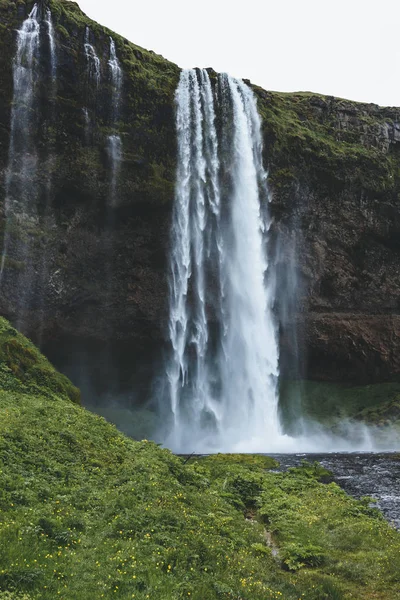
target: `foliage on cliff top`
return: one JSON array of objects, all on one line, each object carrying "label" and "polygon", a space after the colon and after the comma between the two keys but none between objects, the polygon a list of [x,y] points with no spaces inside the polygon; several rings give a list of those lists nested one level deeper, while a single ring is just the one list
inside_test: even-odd
[{"label": "foliage on cliff top", "polygon": [[48,398],[57,396],[63,399],[71,400],[76,403],[80,403],[80,392],[65,376],[59,373],[29,340],[15,330],[5,319],[0,317],[0,389],[21,394],[41,394]]},{"label": "foliage on cliff top", "polygon": [[[172,200],[175,167],[174,94],[180,71],[178,66],[151,51],[141,48],[92,20],[83,13],[77,3],[66,0],[43,0],[43,5],[51,7],[58,59],[57,78],[56,118],[52,124],[48,123],[47,90],[43,85],[44,107],[38,106],[38,123],[46,122],[39,130],[51,132],[56,158],[51,173],[55,198],[65,197],[66,190],[75,201],[57,203],[66,212],[73,210],[75,202],[87,202],[88,198],[95,197],[97,207],[107,202],[109,189],[109,163],[106,150],[109,134],[119,133],[123,142],[123,152],[118,190],[118,207],[142,203],[166,204]],[[0,28],[4,26],[5,32],[1,37],[0,66],[0,83],[3,93],[0,99],[0,148],[0,165],[6,165],[9,136],[10,109],[12,102],[12,63],[16,39],[15,32],[31,9],[35,0],[8,1],[0,4]],[[123,83],[119,114],[116,122],[112,121],[112,86],[109,67],[110,35],[115,42],[117,53],[123,72]],[[97,90],[88,79],[84,42],[86,26],[90,28],[90,40],[100,60],[101,84]],[[85,114],[90,115],[89,142]],[[43,45],[42,62],[46,60],[47,49]]]},{"label": "foliage on cliff top", "polygon": [[[32,600],[106,598],[175,600],[191,598],[197,600],[263,600],[272,599],[299,600],[399,598],[400,536],[366,500],[362,502],[349,498],[336,484],[324,484],[328,474],[317,465],[307,465],[284,474],[268,471],[277,464],[267,457],[222,455],[186,461],[148,441],[136,442],[120,434],[112,425],[49,390],[32,388],[31,395],[2,385],[0,389],[0,598]],[[14,340],[15,331],[2,321],[2,336]],[[25,340],[25,348],[33,349]]]},{"label": "foliage on cliff top", "polygon": [[[92,33],[91,40],[100,59],[103,75],[107,72],[108,50],[108,36],[113,36],[124,73],[124,87],[122,107],[118,128],[124,139],[124,157],[122,173],[124,184],[118,192],[130,203],[134,197],[164,203],[171,201],[175,158],[175,144],[173,110],[173,99],[180,72],[178,66],[151,51],[141,48],[88,18],[75,2],[67,0],[46,0],[52,11],[60,57],[59,70],[63,83],[58,92],[58,103],[66,115],[60,115],[57,138],[63,141],[67,131],[75,147],[67,143],[59,178],[70,177],[71,173],[81,174],[75,181],[87,181],[86,171],[74,157],[80,157],[83,164],[89,160],[89,151],[77,142],[83,135],[84,124],[82,108],[88,97],[86,82],[86,63],[83,51],[84,30],[88,25]],[[393,142],[388,152],[383,139],[387,127],[400,120],[400,111],[309,93],[290,93],[268,92],[254,85],[265,134],[266,162],[270,168],[270,185],[283,196],[293,193],[293,187],[300,183],[315,190],[322,188],[331,193],[352,186],[377,194],[397,194],[400,187],[400,154]],[[12,48],[12,32],[22,18],[20,7],[25,6],[25,14],[31,7],[34,0],[23,0],[19,3],[3,0],[0,4],[0,21],[6,24],[6,48]],[[109,82],[103,77],[100,95],[101,110],[91,109],[96,118],[96,142],[101,146],[109,133],[106,112]],[[7,51],[0,60],[0,70],[9,70],[3,105],[10,105],[11,75],[11,57]],[[91,169],[102,173],[100,154]]]},{"label": "foliage on cliff top", "polygon": [[111,36],[115,41],[119,54],[120,59],[127,64],[128,68],[134,66],[135,63],[144,63],[149,76],[151,70],[155,69],[153,75],[161,76],[165,73],[173,77],[179,73],[179,68],[173,63],[167,60],[163,57],[150,50],[145,49],[124,38],[106,27],[92,20],[80,9],[79,4],[70,0],[48,0],[48,4],[57,23],[67,22],[70,29],[74,27],[83,34],[84,30],[88,26],[97,38],[101,40],[105,36]]},{"label": "foliage on cliff top", "polygon": [[[277,188],[290,185],[293,180],[301,181],[305,173],[331,189],[339,189],[345,185],[356,185],[376,193],[394,193],[400,184],[400,160],[399,153],[388,150],[385,135],[387,128],[400,121],[400,109],[383,108],[370,104],[366,104],[310,93],[289,93],[267,92],[255,86],[254,90],[258,99],[258,107],[263,120],[267,160],[271,168],[271,183]],[[273,169],[278,162],[279,170]]]}]

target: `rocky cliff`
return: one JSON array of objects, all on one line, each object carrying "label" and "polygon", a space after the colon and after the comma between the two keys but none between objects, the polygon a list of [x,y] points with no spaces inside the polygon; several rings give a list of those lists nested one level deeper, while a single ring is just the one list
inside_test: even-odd
[{"label": "rocky cliff", "polygon": [[[38,191],[34,205],[14,199],[12,223],[6,221],[4,180],[7,172],[13,83],[12,66],[17,29],[32,7],[32,1],[0,0],[0,191],[2,234],[9,240],[0,293],[0,312],[42,345],[46,353],[85,390],[112,391],[130,389],[134,377],[143,387],[145,397],[165,345],[167,312],[167,261],[175,172],[174,94],[180,71],[176,65],[133,44],[88,19],[73,1],[51,0],[40,5],[50,7],[55,29],[57,56],[57,81],[52,92],[45,76],[41,78],[35,110],[37,153],[41,165],[34,182]],[[301,376],[316,379],[359,383],[400,380],[400,109],[390,109],[307,93],[281,94],[254,88],[263,122],[266,164],[269,171],[275,244],[273,249],[278,268],[277,311],[281,318],[282,368],[290,375],[295,375],[296,357],[301,357]],[[112,93],[108,67],[109,35],[113,36],[124,75],[119,120],[112,124]],[[116,127],[122,140],[123,152],[115,203],[110,203],[110,160],[106,140]],[[83,44],[87,25],[101,65],[101,82],[97,91],[89,84]],[[42,47],[40,70],[48,72],[49,48]]]}]

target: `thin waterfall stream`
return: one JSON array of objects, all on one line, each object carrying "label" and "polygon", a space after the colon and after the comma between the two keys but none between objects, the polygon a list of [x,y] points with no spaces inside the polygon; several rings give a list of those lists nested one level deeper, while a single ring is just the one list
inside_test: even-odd
[{"label": "thin waterfall stream", "polygon": [[50,53],[51,71],[51,78],[54,83],[56,81],[57,73],[57,58],[55,37],[54,32],[54,28],[52,20],[52,17],[50,9],[46,9],[46,13],[45,24],[46,22],[48,36]]},{"label": "thin waterfall stream", "polygon": [[112,207],[116,205],[117,185],[122,157],[122,141],[120,136],[117,132],[117,125],[120,114],[121,96],[123,79],[123,75],[119,60],[117,56],[116,48],[114,40],[110,37],[110,55],[108,63],[110,73],[112,89],[111,106],[111,124],[115,132],[108,136],[108,149],[111,165],[110,196],[110,203]]},{"label": "thin waterfall stream", "polygon": [[[37,86],[39,78],[40,26],[38,5],[35,4],[27,19],[23,22],[17,33],[17,47],[13,62],[13,98],[11,118],[11,130],[9,147],[8,164],[5,180],[5,206],[6,226],[4,238],[0,275],[0,283],[2,283],[6,264],[10,250],[11,242],[10,229],[12,220],[29,220],[30,200],[37,195],[36,176],[38,159],[34,134],[36,123],[36,114],[34,109]],[[20,295],[18,299],[18,319],[20,319],[26,295],[28,291],[27,286],[22,283],[20,287]],[[19,251],[18,260],[25,260],[29,250],[26,242]]]},{"label": "thin waterfall stream", "polygon": [[84,50],[86,65],[86,105],[83,110],[85,125],[85,139],[87,147],[91,144],[94,124],[96,118],[98,95],[101,77],[101,64],[100,59],[97,54],[95,48],[91,43],[91,31],[88,25],[85,29],[84,42]]},{"label": "thin waterfall stream", "polygon": [[[40,346],[44,317],[44,290],[49,277],[47,247],[44,240],[40,261],[35,266],[32,250],[34,243],[31,228],[39,223],[44,229],[52,227],[51,202],[52,178],[55,167],[54,134],[52,126],[55,118],[55,107],[57,87],[57,58],[55,34],[51,11],[36,3],[17,31],[16,48],[13,63],[13,98],[11,114],[11,130],[5,184],[5,230],[0,275],[0,285],[7,285],[7,264],[20,266],[16,284],[15,321],[18,328],[23,330],[27,323],[29,310],[35,305],[39,318],[36,340]],[[45,83],[47,95],[42,97],[41,87]],[[46,111],[40,108],[46,102]]]},{"label": "thin waterfall stream", "polygon": [[84,45],[84,49],[87,66],[87,72],[88,80],[91,81],[93,80],[98,89],[100,82],[101,71],[101,67],[100,60],[93,45],[90,42],[90,31],[89,27],[86,27],[85,32]]}]

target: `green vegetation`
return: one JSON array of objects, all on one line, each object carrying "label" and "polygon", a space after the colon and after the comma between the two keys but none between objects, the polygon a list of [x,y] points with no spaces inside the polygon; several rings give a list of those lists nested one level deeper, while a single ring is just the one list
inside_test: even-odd
[{"label": "green vegetation", "polygon": [[400,422],[400,383],[391,383],[373,384],[365,386],[351,386],[324,382],[302,381],[295,381],[291,382],[283,382],[281,389],[282,418],[290,420],[288,408],[300,403],[302,412],[304,416],[326,425],[335,425],[346,419],[352,419],[365,422],[372,425],[385,426]]},{"label": "green vegetation", "polygon": [[357,501],[347,496],[331,479],[330,474],[318,465],[305,464],[286,473],[273,472],[277,463],[268,457],[247,455],[225,455],[183,459],[147,441],[135,442],[117,431],[113,426],[70,401],[67,394],[55,391],[53,384],[39,386],[29,375],[35,367],[55,373],[35,348],[2,319],[0,339],[1,364],[0,417],[0,600],[37,600],[107,598],[170,600],[189,598],[197,600],[338,599],[400,599],[400,537],[368,500]]},{"label": "green vegetation", "polygon": [[75,403],[80,403],[80,392],[65,376],[57,372],[54,368],[29,340],[19,333],[4,319],[0,317],[0,389],[7,392],[26,395],[39,394],[48,399],[53,397],[71,400]]},{"label": "green vegetation", "polygon": [[393,124],[394,116],[391,110],[312,93],[292,93],[266,92],[260,88],[254,87],[258,100],[258,107],[263,119],[263,125],[266,143],[266,149],[271,168],[270,182],[274,188],[282,193],[290,190],[293,182],[303,182],[306,172],[307,182],[317,189],[340,191],[344,185],[361,187],[375,193],[393,193],[398,189],[400,178],[400,164],[398,155],[389,153],[377,131],[386,124]]},{"label": "green vegetation", "polygon": [[[395,600],[400,597],[400,537],[368,502],[351,500],[318,465],[307,465],[284,474],[273,472],[275,461],[261,456],[218,456],[186,461],[148,442],[136,442],[119,433],[111,424],[79,407],[79,391],[50,365],[36,348],[1,318],[0,331],[0,600],[82,600],[120,598],[163,600],[230,600],[292,600],[367,599]],[[50,136],[56,142],[57,160],[52,175],[57,197],[57,241],[69,225],[75,204],[98,206],[107,196],[109,183],[103,147],[111,124],[87,90],[85,57],[82,48],[85,27],[90,25],[104,75],[107,71],[108,35],[113,35],[125,74],[119,129],[125,146],[121,177],[121,203],[152,202],[159,207],[172,199],[175,168],[174,92],[179,75],[179,67],[129,42],[87,18],[73,1],[50,0],[61,55],[56,122]],[[390,111],[310,94],[273,94],[257,89],[264,130],[266,151],[271,169],[270,183],[284,196],[299,182],[319,193],[322,187],[335,195],[337,189],[370,190],[378,200],[380,193],[398,193],[400,172],[399,154],[390,154],[369,141],[378,125],[390,122]],[[309,383],[303,406],[323,421],[345,415],[385,425],[398,411],[400,386],[369,386],[369,390]],[[14,49],[14,31],[22,19],[15,2],[0,0],[2,41],[0,115],[7,115],[0,127],[2,162],[6,164],[12,84],[11,62]],[[89,105],[95,118],[94,148],[85,146],[83,108]],[[339,127],[338,114],[355,110],[355,125],[346,129]],[[110,100],[107,79],[102,83],[102,104]],[[87,223],[102,223],[93,207]],[[6,266],[17,271],[23,265],[9,258]],[[79,271],[78,288],[83,281]]]}]

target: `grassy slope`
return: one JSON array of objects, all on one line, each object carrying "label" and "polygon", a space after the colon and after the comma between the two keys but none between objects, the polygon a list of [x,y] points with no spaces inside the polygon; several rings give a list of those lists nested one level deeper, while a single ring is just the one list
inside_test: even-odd
[{"label": "grassy slope", "polygon": [[[70,401],[67,395],[44,387],[39,391],[34,380],[20,389],[20,380],[3,361],[0,399],[0,599],[28,598],[35,599],[148,598],[162,600],[190,598],[199,600],[218,599],[265,600],[269,598],[320,600],[328,598],[400,598],[400,537],[367,502],[361,503],[350,498],[334,484],[319,483],[323,471],[313,466],[282,474],[266,471],[275,465],[269,458],[220,456],[187,462],[147,441],[135,442],[119,433],[113,426]],[[3,320],[0,349],[4,358],[5,330],[15,335]],[[36,353],[38,364],[48,364]]]},{"label": "grassy slope", "polygon": [[20,394],[39,394],[45,397],[51,397],[55,394],[59,397],[70,400],[78,404],[80,403],[80,391],[63,375],[58,372],[37,349],[34,345],[9,324],[5,319],[0,317],[0,387],[3,391],[16,392]]}]

